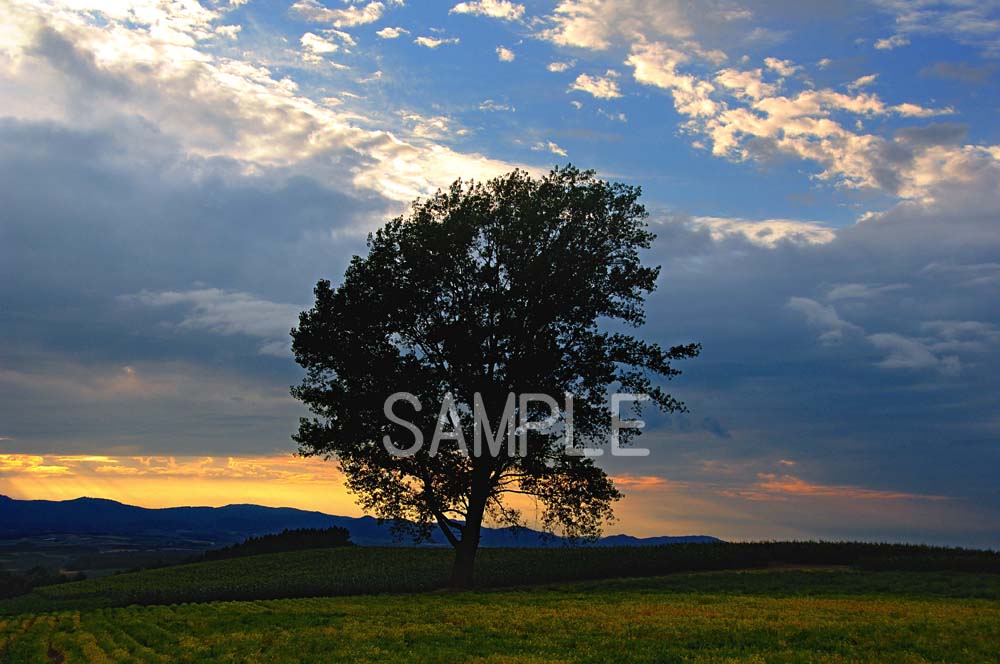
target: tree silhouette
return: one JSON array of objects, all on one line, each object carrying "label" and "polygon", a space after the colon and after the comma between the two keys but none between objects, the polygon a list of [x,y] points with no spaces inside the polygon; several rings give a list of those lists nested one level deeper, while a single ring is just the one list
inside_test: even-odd
[{"label": "tree silhouette", "polygon": [[[621,496],[610,477],[583,451],[605,443],[612,432],[608,390],[646,394],[663,411],[682,410],[684,406],[652,381],[678,374],[670,361],[697,356],[698,344],[662,348],[619,331],[644,323],[643,298],[654,290],[659,267],[644,266],[638,253],[652,242],[638,187],[600,181],[593,172],[566,166],[537,179],[520,170],[484,183],[456,181],[449,189],[414,203],[409,214],[392,220],[369,237],[367,257],[354,256],[339,288],[321,280],[314,290],[316,301],[292,332],[294,354],[307,375],[292,391],[315,415],[301,420],[295,439],[302,455],[335,458],[363,508],[417,538],[429,538],[436,524],[456,550],[452,585],[469,586],[484,517],[506,526],[524,523],[513,495],[529,496],[540,510],[542,528],[573,538],[597,538]],[[544,431],[531,430],[553,411],[550,404],[510,397],[530,393],[553,395],[556,424]],[[401,400],[386,411],[386,397],[403,392],[412,394],[420,405]],[[502,443],[502,426],[512,420],[521,426]],[[620,430],[623,445],[640,432],[635,428]],[[572,431],[568,429],[566,393],[572,394]]]}]

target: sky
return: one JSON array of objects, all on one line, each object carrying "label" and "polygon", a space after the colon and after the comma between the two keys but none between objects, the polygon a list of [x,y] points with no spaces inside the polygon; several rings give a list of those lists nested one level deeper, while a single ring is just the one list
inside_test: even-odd
[{"label": "sky", "polygon": [[701,341],[704,350],[670,386],[691,412],[650,418],[641,442],[652,455],[604,461],[626,496],[609,531],[644,535],[704,533],[731,539],[864,539],[1000,547],[1000,88],[1000,2],[963,0],[771,1],[561,0],[554,2],[395,0],[0,0],[0,493],[20,498],[106,497],[148,506],[253,502],[359,515],[332,462],[295,457],[291,437],[304,410],[287,392],[302,376],[290,353],[288,333],[321,277],[338,282],[351,256],[364,251],[366,234],[456,177],[483,179],[520,167],[536,174],[567,162],[642,188],[656,240],[646,259],[663,267],[641,336],[666,345]]}]

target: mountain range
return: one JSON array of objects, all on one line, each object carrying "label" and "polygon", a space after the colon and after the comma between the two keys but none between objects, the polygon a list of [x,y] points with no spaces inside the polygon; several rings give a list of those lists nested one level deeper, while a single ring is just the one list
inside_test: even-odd
[{"label": "mountain range", "polygon": [[[0,495],[0,540],[49,535],[98,535],[127,537],[200,539],[221,545],[242,541],[248,537],[279,532],[285,529],[343,527],[349,530],[353,543],[366,546],[408,545],[412,542],[393,539],[389,523],[380,523],[374,517],[348,517],[290,508],[279,508],[248,504],[237,504],[220,507],[177,507],[152,509],[129,505],[105,499],[83,497],[67,501],[19,500]],[[488,547],[547,547],[564,545],[567,541],[559,537],[547,537],[541,532],[529,529],[483,528],[480,545]],[[625,535],[610,535],[587,545],[592,546],[635,546],[722,541],[706,535],[668,536],[640,538]],[[446,546],[442,536],[438,532],[430,545]]]}]

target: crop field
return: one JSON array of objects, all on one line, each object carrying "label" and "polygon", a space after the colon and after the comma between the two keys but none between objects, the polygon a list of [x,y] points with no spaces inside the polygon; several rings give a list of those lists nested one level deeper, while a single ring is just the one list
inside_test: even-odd
[{"label": "crop field", "polygon": [[518,663],[551,662],[939,662],[997,662],[1000,639],[1000,604],[996,576],[955,573],[900,573],[832,571],[769,571],[680,574],[663,577],[602,581],[524,589],[270,600],[62,611],[0,618],[0,661],[9,664],[96,662],[471,662]]},{"label": "crop field", "polygon": [[[225,600],[250,600],[436,590],[446,586],[453,555],[448,549],[350,547],[289,552],[175,566],[39,588],[27,595],[0,601],[0,615],[29,612]],[[494,587],[626,577],[655,576],[679,572],[758,568],[776,564],[847,565],[862,569],[1000,569],[1000,554],[929,548],[847,544],[781,543],[773,544],[676,544],[658,547],[526,549],[482,549],[477,560],[477,582],[479,586]],[[997,585],[986,584],[982,592],[995,592]]]}]

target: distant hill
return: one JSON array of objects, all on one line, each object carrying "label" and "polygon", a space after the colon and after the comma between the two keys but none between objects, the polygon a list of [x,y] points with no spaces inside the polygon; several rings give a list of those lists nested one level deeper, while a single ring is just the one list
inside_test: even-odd
[{"label": "distant hill", "polygon": [[[84,497],[65,501],[19,500],[0,495],[0,540],[51,534],[110,535],[114,536],[201,539],[221,544],[232,544],[250,537],[280,532],[286,529],[324,529],[332,527],[347,528],[354,543],[365,546],[410,545],[407,541],[394,541],[388,523],[381,524],[373,517],[347,517],[289,508],[277,508],[248,504],[238,504],[221,507],[180,507],[153,509],[127,505],[112,500]],[[559,538],[547,538],[539,531],[483,528],[481,544],[486,547],[543,547],[560,546],[565,542]],[[639,546],[678,543],[719,542],[717,538],[701,535],[641,538],[624,535],[614,535],[603,538],[590,546]],[[438,536],[430,545],[446,546],[442,537]]]}]

